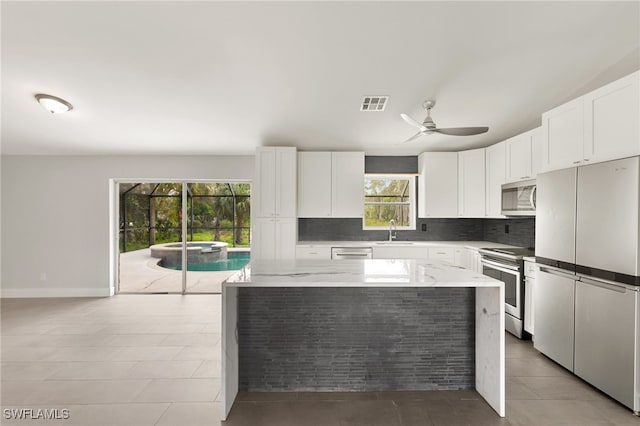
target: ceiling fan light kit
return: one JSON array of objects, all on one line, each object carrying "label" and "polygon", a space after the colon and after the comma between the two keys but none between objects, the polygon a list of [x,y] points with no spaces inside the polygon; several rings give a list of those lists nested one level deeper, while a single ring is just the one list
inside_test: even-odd
[{"label": "ceiling fan light kit", "polygon": [[44,94],[37,94],[33,96],[40,104],[44,108],[52,114],[60,114],[65,113],[73,109],[73,105],[67,101],[61,98],[55,96]]},{"label": "ceiling fan light kit", "polygon": [[427,100],[422,103],[423,108],[427,110],[427,115],[422,123],[419,122],[406,114],[401,114],[402,119],[409,124],[419,129],[419,132],[412,136],[408,139],[400,143],[406,143],[412,141],[425,134],[437,133],[454,136],[470,136],[485,133],[490,129],[487,127],[468,127],[446,128],[437,128],[437,127],[431,116],[431,110],[435,105],[435,101],[431,100]]}]

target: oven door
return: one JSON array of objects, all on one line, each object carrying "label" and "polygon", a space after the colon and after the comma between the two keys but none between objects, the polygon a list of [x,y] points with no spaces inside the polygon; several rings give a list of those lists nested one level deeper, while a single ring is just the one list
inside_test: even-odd
[{"label": "oven door", "polygon": [[522,290],[521,273],[516,266],[507,265],[484,258],[482,260],[482,273],[488,276],[504,282],[505,286],[505,312],[514,317],[521,320],[523,319],[523,309]]}]

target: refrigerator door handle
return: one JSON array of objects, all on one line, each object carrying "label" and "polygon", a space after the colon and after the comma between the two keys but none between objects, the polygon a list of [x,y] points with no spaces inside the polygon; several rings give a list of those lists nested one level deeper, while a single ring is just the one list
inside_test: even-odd
[{"label": "refrigerator door handle", "polygon": [[583,276],[579,276],[579,280],[585,284],[609,290],[618,292],[623,294],[627,292],[628,288],[622,285],[618,285],[603,281],[594,278]]},{"label": "refrigerator door handle", "polygon": [[544,266],[540,266],[539,271],[547,273],[553,275],[559,276],[565,278],[576,280],[578,280],[578,278],[576,275],[553,268],[548,267]]}]

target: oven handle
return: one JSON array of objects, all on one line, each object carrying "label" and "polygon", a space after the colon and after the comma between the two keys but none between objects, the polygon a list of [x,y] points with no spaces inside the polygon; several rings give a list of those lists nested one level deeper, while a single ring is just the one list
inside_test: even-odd
[{"label": "oven handle", "polygon": [[481,260],[481,264],[485,264],[494,268],[500,270],[504,272],[514,272],[519,273],[519,268],[516,266],[509,266],[483,258]]}]

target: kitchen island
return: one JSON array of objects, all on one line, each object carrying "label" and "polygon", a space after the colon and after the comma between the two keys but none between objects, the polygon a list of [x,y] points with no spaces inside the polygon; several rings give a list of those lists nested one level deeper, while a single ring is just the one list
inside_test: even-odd
[{"label": "kitchen island", "polygon": [[504,346],[504,283],[448,263],[424,260],[387,260],[367,259],[343,261],[315,260],[253,261],[222,284],[222,418],[227,418],[238,391],[366,391],[475,389],[500,416],[504,416],[505,405]]}]

